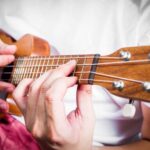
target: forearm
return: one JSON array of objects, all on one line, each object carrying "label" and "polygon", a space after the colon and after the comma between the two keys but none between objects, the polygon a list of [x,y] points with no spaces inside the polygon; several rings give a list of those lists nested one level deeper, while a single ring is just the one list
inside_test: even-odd
[{"label": "forearm", "polygon": [[150,150],[150,141],[144,140],[140,140],[142,141],[135,142],[133,143],[120,146],[111,146],[97,147],[93,147],[93,150],[141,150],[142,149],[146,150]]}]

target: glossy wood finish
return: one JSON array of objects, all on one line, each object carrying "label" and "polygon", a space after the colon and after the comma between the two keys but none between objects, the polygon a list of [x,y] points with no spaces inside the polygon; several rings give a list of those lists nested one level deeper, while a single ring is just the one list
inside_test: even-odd
[{"label": "glossy wood finish", "polygon": [[[141,83],[133,82],[115,78],[116,77],[124,78],[134,80],[148,82],[150,82],[150,60],[149,56],[150,52],[150,46],[143,46],[139,47],[132,47],[122,48],[107,57],[120,57],[120,52],[123,51],[130,52],[131,54],[131,59],[128,61],[120,60],[116,60],[100,59],[99,62],[102,65],[98,66],[96,72],[100,74],[103,74],[115,76],[114,78],[112,77],[108,77],[97,75],[95,75],[95,84],[97,84],[104,87],[110,91],[112,93],[119,96],[129,98],[136,100],[150,101],[150,92],[144,90],[143,86]],[[113,83],[96,82],[96,80],[116,81],[120,80],[124,81],[125,85],[125,86],[122,90],[118,90],[113,87],[112,84]],[[144,62],[137,62],[141,60],[148,60]],[[119,64],[115,64],[115,62],[120,62]],[[137,61],[132,63],[131,61]],[[109,63],[110,61],[110,64],[106,64]]]},{"label": "glossy wood finish", "polygon": [[[65,63],[69,60],[75,59],[77,62],[77,66],[74,71],[72,75],[78,76],[78,84],[89,84],[89,80],[92,80],[94,84],[102,86],[107,89],[112,93],[118,96],[129,98],[136,100],[149,101],[150,103],[150,92],[144,90],[142,83],[145,82],[150,82],[150,59],[148,58],[150,53],[150,46],[132,47],[122,48],[110,55],[106,56],[100,56],[98,63],[93,63],[94,55],[79,55],[49,56],[50,48],[49,44],[44,40],[35,36],[27,34],[15,43],[18,49],[16,53],[16,60],[14,64],[11,79],[12,83],[17,84],[24,78],[37,78],[43,73],[50,69],[54,69],[60,65]],[[114,88],[113,83],[114,81],[118,81],[120,80],[124,81],[125,87],[121,90]],[[131,59],[127,61],[123,59],[120,55],[120,51],[130,52],[131,56]],[[10,39],[0,35],[1,39],[10,44]],[[91,70],[93,65],[96,65],[96,70]],[[94,79],[89,79],[91,74],[93,74]]]}]

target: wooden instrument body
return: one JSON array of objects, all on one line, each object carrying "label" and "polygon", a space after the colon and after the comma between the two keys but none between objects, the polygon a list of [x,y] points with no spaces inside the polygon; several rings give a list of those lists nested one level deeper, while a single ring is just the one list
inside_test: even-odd
[{"label": "wooden instrument body", "polygon": [[[17,46],[17,50],[15,54],[17,56],[15,57],[22,56],[49,56],[50,54],[50,47],[49,43],[45,40],[29,34],[23,36],[18,42],[8,34],[2,30],[0,30],[0,39],[4,42],[8,44],[15,44]],[[22,115],[20,111],[16,105],[14,103],[8,102],[9,108],[9,113],[12,114],[19,116]],[[8,98],[12,99],[12,95],[10,92],[7,97]]]}]

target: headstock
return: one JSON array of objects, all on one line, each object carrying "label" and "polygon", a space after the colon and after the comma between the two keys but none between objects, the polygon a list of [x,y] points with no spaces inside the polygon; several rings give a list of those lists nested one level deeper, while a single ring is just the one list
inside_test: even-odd
[{"label": "headstock", "polygon": [[150,101],[150,46],[142,46],[140,47],[132,47],[122,48],[110,55],[100,57],[97,67],[95,75],[94,84],[96,84],[102,86],[107,89],[112,93],[119,96],[129,98],[136,100]]}]

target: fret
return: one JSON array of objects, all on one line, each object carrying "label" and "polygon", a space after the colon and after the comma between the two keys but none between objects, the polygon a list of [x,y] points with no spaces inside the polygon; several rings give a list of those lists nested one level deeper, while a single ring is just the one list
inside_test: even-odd
[{"label": "fret", "polygon": [[[20,74],[21,72],[20,79],[21,81],[23,78],[23,68],[20,68]],[[22,63],[20,64],[24,65],[24,62],[22,57],[21,59],[20,59]]]},{"label": "fret", "polygon": [[[18,74],[18,80],[17,78],[18,82],[22,79],[21,77],[22,73],[21,72],[22,68],[18,68],[18,72],[19,76]],[[19,65],[18,63],[19,67],[22,63],[22,59],[19,59],[18,61]]]},{"label": "fret", "polygon": [[83,64],[81,70],[81,71],[79,79],[79,84],[82,79],[83,74],[84,70],[84,66],[85,68],[84,64],[86,63],[86,57],[84,57]]},{"label": "fret", "polygon": [[62,64],[65,64],[65,56],[61,56],[63,57],[62,60]]},{"label": "fret", "polygon": [[[74,77],[75,75],[75,73],[77,69],[77,64],[72,74]],[[78,64],[79,54],[76,59],[76,63]]]},{"label": "fret", "polygon": [[12,79],[12,83],[16,84],[16,75],[17,77],[16,70],[18,61],[17,61],[14,63],[15,67],[13,70]]},{"label": "fret", "polygon": [[52,62],[50,68],[51,71],[53,68],[55,57],[54,55],[52,58]]},{"label": "fret", "polygon": [[47,62],[45,58],[46,63],[45,61],[45,66],[46,64],[45,68],[45,72],[47,72],[49,70],[48,65],[51,64],[50,61],[50,59],[47,60]]},{"label": "fret", "polygon": [[46,59],[43,59],[42,62],[42,64],[40,72],[40,77],[45,71],[45,67]]},{"label": "fret", "polygon": [[19,83],[20,79],[19,81],[19,59],[16,64],[16,69],[15,70],[16,74],[15,77],[15,81],[14,81],[16,84]]},{"label": "fret", "polygon": [[[31,69],[33,67],[28,67],[27,71],[26,78],[30,78],[31,72],[32,74]],[[31,66],[32,62],[32,59],[29,59],[28,62],[28,66]]]},{"label": "fret", "polygon": [[59,65],[65,64],[65,56],[61,56],[60,58],[59,56]]},{"label": "fret", "polygon": [[59,66],[60,56],[58,56],[56,63],[56,67],[54,68],[57,68]]},{"label": "fret", "polygon": [[23,79],[28,77],[25,75],[27,75],[28,65],[28,60],[26,61],[24,61],[24,66],[26,67],[23,67],[24,72],[23,73]]},{"label": "fret", "polygon": [[37,60],[37,68],[36,73],[36,77],[37,79],[40,75],[41,67],[42,61],[42,57],[39,57],[39,63]]},{"label": "fret", "polygon": [[[28,72],[28,78],[32,78],[33,67],[29,67]],[[32,66],[33,64],[33,59],[31,59],[29,63],[29,66]]]},{"label": "fret", "polygon": [[39,60],[35,59],[34,60],[35,64],[34,62],[33,73],[33,78],[37,78],[37,67],[35,67],[39,65],[38,64]]}]

